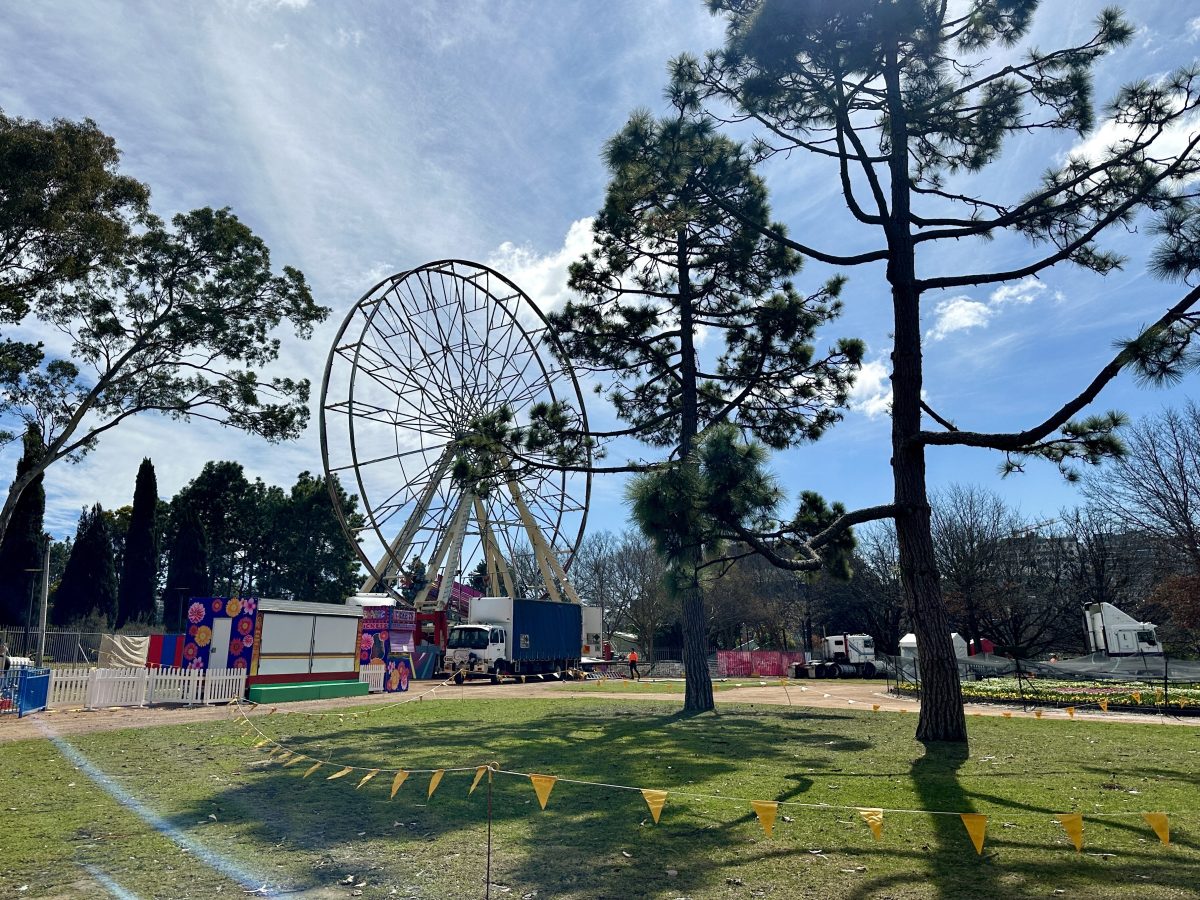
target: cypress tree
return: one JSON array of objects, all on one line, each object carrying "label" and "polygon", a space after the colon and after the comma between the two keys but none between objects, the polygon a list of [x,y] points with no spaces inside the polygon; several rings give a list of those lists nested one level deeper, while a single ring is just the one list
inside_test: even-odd
[{"label": "cypress tree", "polygon": [[155,472],[150,458],[144,458],[137,473],[131,518],[125,540],[118,598],[117,628],[131,621],[151,622],[155,615],[155,595],[158,577],[158,537],[157,516],[158,498]]},{"label": "cypress tree", "polygon": [[[28,570],[40,567],[45,501],[43,478],[39,474],[23,492],[15,510],[12,522],[0,545],[0,624],[26,624],[31,593],[36,587],[40,577],[38,572]],[[17,465],[16,474],[18,478],[30,470],[43,450],[41,430],[35,425],[30,425],[24,435],[24,452]]]},{"label": "cypress tree", "polygon": [[168,558],[167,576],[163,594],[164,625],[169,630],[181,629],[183,622],[183,609],[192,596],[208,596],[210,592],[207,542],[204,529],[193,505],[185,501],[176,504],[173,513],[175,525]]},{"label": "cypress tree", "polygon": [[117,612],[117,581],[110,527],[100,505],[96,504],[89,510],[85,509],[81,515],[76,537],[61,580],[55,594],[51,613],[53,624],[64,626],[95,615],[109,623],[115,622]]}]

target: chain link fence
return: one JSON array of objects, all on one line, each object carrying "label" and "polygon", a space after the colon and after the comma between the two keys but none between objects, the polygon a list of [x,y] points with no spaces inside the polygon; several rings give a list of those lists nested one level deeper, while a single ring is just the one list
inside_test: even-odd
[{"label": "chain link fence", "polygon": [[[44,665],[55,667],[96,665],[104,632],[89,632],[57,628],[48,628],[46,633]],[[36,658],[38,650],[39,636],[36,629],[27,630],[22,626],[0,627],[0,645],[7,644],[9,656]],[[130,627],[121,630],[120,634],[139,635],[162,633],[160,629]]]}]

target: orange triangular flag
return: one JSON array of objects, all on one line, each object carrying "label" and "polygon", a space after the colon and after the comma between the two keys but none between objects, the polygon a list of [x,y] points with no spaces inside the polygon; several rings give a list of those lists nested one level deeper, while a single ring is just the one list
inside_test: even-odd
[{"label": "orange triangular flag", "polygon": [[557,780],[556,776],[532,774],[529,776],[542,809],[546,808],[547,802],[554,785]]},{"label": "orange triangular flag", "polygon": [[642,789],[641,792],[649,807],[654,823],[658,823],[667,796],[667,792],[662,790]]},{"label": "orange triangular flag", "polygon": [[431,778],[427,794],[427,798],[431,798],[440,783],[444,774],[444,769],[439,769],[434,772]]},{"label": "orange triangular flag", "polygon": [[1107,712],[1108,708],[1108,699],[1101,699],[1097,701],[1099,707],[1103,712]]},{"label": "orange triangular flag", "polygon": [[1081,814],[1059,814],[1054,817],[1062,826],[1078,852],[1081,852],[1083,840],[1083,823]]},{"label": "orange triangular flag", "polygon": [[347,766],[327,777],[327,780],[332,780],[344,777],[353,771],[353,767]]},{"label": "orange triangular flag", "polygon": [[407,771],[400,770],[393,780],[389,799],[394,798],[396,794],[409,775]]},{"label": "orange triangular flag", "polygon": [[1170,845],[1168,817],[1165,813],[1158,812],[1156,813],[1144,813],[1142,817],[1151,827],[1154,831],[1156,835],[1164,845]]},{"label": "orange triangular flag", "polygon": [[468,794],[470,796],[479,784],[484,774],[489,768],[485,765],[476,767],[476,773],[473,781],[470,787]]},{"label": "orange triangular flag", "polygon": [[883,819],[883,809],[868,809],[860,808],[858,811],[871,830],[875,840],[880,840],[882,835]]},{"label": "orange triangular flag", "polygon": [[978,854],[982,853],[985,837],[987,821],[987,816],[980,814],[961,814],[960,817]]},{"label": "orange triangular flag", "polygon": [[307,778],[316,771],[322,766],[322,762],[318,762],[305,771],[303,778]]},{"label": "orange triangular flag", "polygon": [[767,837],[771,837],[775,820],[777,815],[778,803],[771,801],[752,801],[751,805],[759,820],[764,830]]},{"label": "orange triangular flag", "polygon": [[1071,706],[1066,707],[1066,711],[1069,717],[1073,719],[1075,714],[1075,707]]},{"label": "orange triangular flag", "polygon": [[373,769],[366,774],[359,782],[356,787],[357,790],[366,783],[375,777],[379,773],[379,769]]}]

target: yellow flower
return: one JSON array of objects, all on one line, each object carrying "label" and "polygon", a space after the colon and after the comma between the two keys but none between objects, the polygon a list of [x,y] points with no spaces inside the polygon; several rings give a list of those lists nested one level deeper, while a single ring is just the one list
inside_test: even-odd
[{"label": "yellow flower", "polygon": [[202,647],[207,646],[210,642],[212,633],[210,628],[206,626],[199,627],[195,636],[195,641],[198,646]]}]

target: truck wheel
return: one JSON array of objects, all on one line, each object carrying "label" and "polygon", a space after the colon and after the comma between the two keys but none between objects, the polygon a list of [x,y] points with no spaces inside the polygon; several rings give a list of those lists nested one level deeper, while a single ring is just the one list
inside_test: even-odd
[{"label": "truck wheel", "polygon": [[460,670],[455,673],[454,678],[454,683],[457,685],[463,685],[465,681],[465,674]]}]

